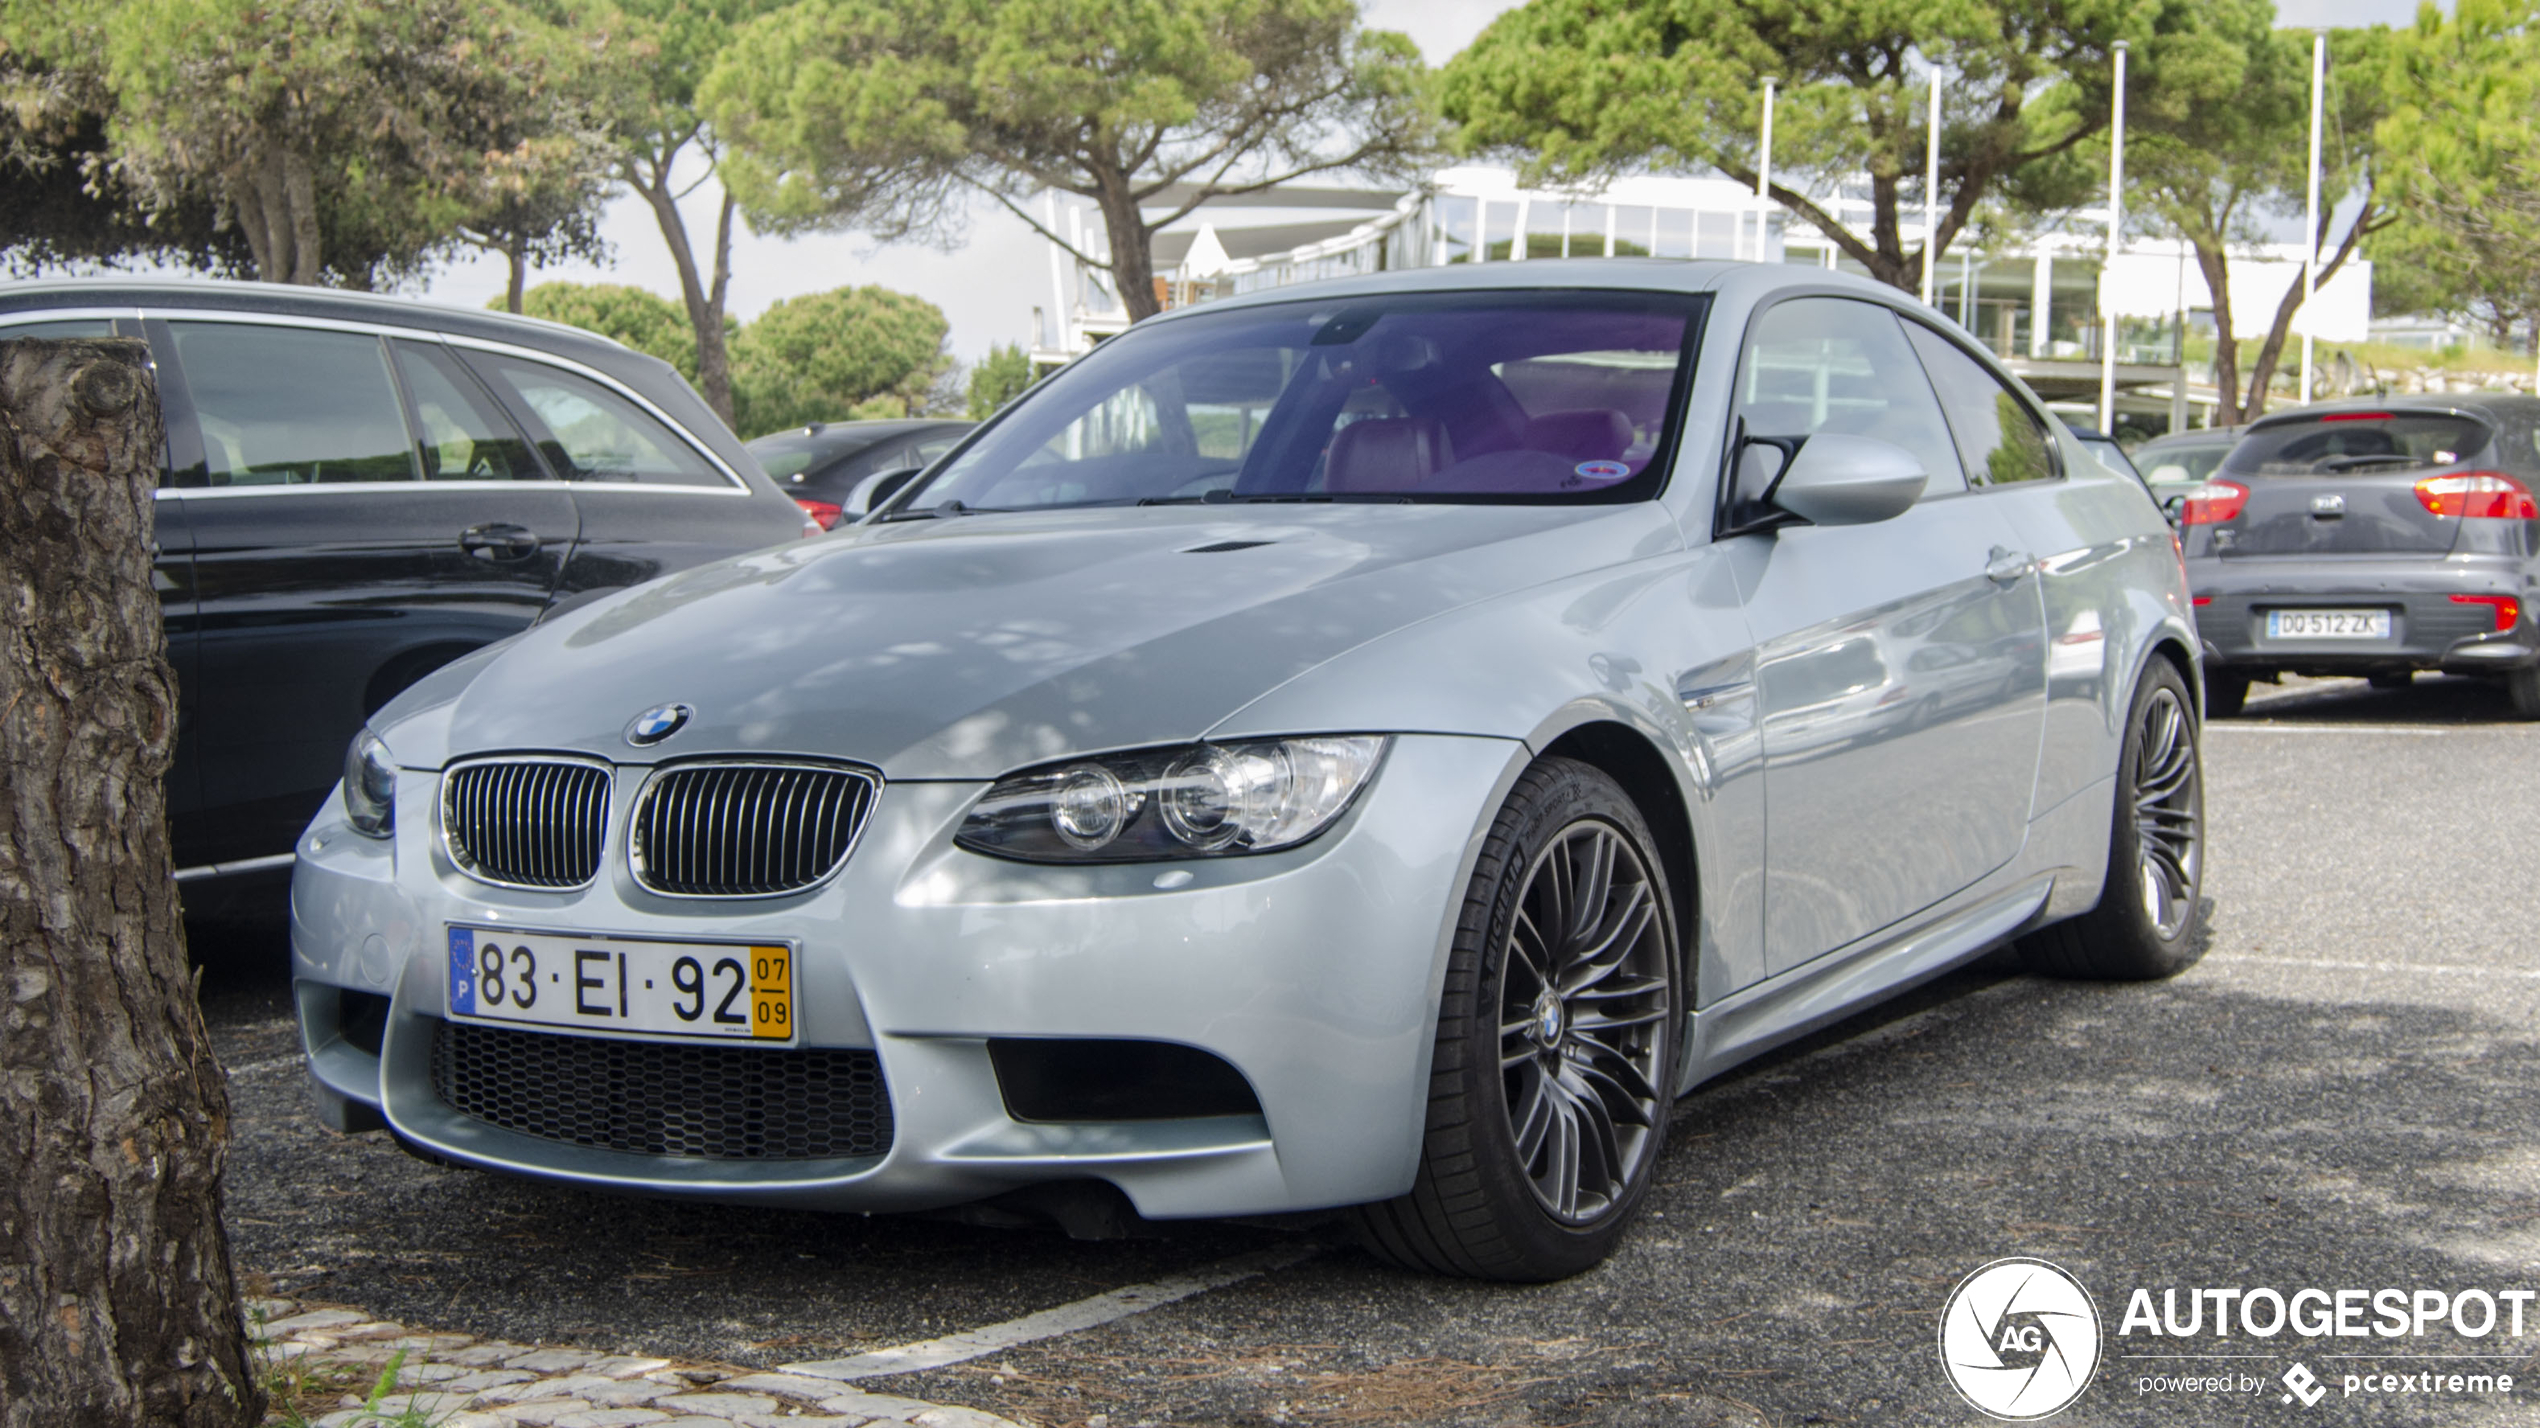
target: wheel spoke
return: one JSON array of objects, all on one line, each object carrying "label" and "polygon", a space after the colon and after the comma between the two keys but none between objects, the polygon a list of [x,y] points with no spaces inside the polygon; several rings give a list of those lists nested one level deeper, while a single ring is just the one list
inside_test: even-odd
[{"label": "wheel spoke", "polygon": [[1612,890],[1616,838],[1598,828],[1587,833],[1577,840],[1586,844],[1586,864],[1573,890],[1572,921],[1569,926],[1570,940],[1574,945],[1584,942],[1592,931],[1602,923]]},{"label": "wheel spoke", "polygon": [[1523,1090],[1518,1100],[1511,1105],[1512,1130],[1519,1163],[1531,1169],[1550,1129],[1554,1114],[1545,1088],[1546,1082],[1539,1068],[1530,1066],[1521,1076]]},{"label": "wheel spoke", "polygon": [[1596,1059],[1579,1067],[1581,1075],[1592,1084],[1611,1089],[1612,1094],[1603,1098],[1619,1118],[1627,1108],[1630,1113],[1627,1119],[1633,1124],[1646,1127],[1653,1124],[1652,1115],[1659,1096],[1627,1059],[1616,1055],[1608,1055]]},{"label": "wheel spoke", "polygon": [[1643,887],[1636,889],[1629,909],[1608,934],[1590,951],[1570,960],[1568,974],[1562,980],[1560,991],[1565,998],[1599,982],[1619,968],[1655,919],[1656,910]]}]

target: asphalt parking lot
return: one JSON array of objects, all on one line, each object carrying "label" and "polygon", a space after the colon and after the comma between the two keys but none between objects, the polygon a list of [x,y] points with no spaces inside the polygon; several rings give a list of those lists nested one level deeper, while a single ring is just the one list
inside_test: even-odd
[{"label": "asphalt parking lot", "polygon": [[[1556,1286],[1513,1289],[1409,1278],[1311,1231],[1223,1225],[1179,1227],[1160,1238],[1075,1243],[1050,1230],[727,1210],[607,1198],[422,1165],[379,1137],[331,1138],[308,1115],[274,934],[207,941],[206,1006],[232,1077],[236,1117],[228,1212],[241,1267],[277,1289],[421,1325],[601,1349],[772,1365],[849,1355],[951,1334],[1271,1250],[1295,1262],[1161,1307],[947,1368],[862,1385],[1057,1423],[1921,1424],[1981,1421],[1944,1382],[1935,1345],[1941,1305],[1963,1275],[2004,1255],[2053,1260],[2087,1285],[2109,1330],[2096,1382],[2057,1423],[2540,1422],[2540,1312],[2526,1337],[2177,1339],[2114,1332],[2132,1289],[2200,1286],[2510,1288],[2540,1281],[2540,900],[2531,857],[2540,844],[2540,727],[2507,723],[2499,690],[2432,678],[2402,692],[2329,681],[2255,691],[2247,715],[2208,732],[2211,942],[2202,964],[2164,985],[2047,982],[1989,963],[1775,1055],[1683,1101],[1647,1218],[1604,1268]],[[2534,1379],[2498,1395],[2344,1392],[2344,1378],[2473,1352],[2477,1369]],[[2290,1401],[2276,1379],[2298,1359],[2330,1390],[2313,1408]],[[2233,1381],[2230,1395],[2158,1387],[2211,1372]]]}]

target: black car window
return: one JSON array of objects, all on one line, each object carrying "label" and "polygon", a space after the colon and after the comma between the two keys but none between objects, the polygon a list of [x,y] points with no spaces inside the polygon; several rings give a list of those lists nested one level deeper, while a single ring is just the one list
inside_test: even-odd
[{"label": "black car window", "polygon": [[2220,468],[2225,474],[2326,475],[2448,466],[2471,460],[2485,450],[2494,436],[2489,426],[2474,417],[2448,413],[2399,413],[2368,411],[2334,411],[2253,429],[2231,452]]},{"label": "black car window", "polygon": [[427,480],[489,480],[542,479],[546,473],[514,426],[468,372],[446,350],[429,343],[401,340],[392,343],[411,401],[421,465]]},{"label": "black car window", "polygon": [[471,361],[513,405],[513,411],[559,470],[578,480],[668,486],[729,488],[731,483],[669,427],[621,395],[593,381],[552,366],[506,356],[471,354]]},{"label": "black car window", "polygon": [[114,336],[113,320],[106,318],[84,318],[80,319],[59,319],[12,324],[0,322],[0,340],[23,338],[59,339],[110,338]]},{"label": "black car window", "polygon": [[2059,474],[2051,440],[2042,419],[2012,389],[1950,341],[1916,322],[1905,325],[1940,394],[1970,479],[1980,485],[1997,485],[2054,478]]},{"label": "black car window", "polygon": [[[1750,332],[1737,387],[1737,417],[1743,438],[1804,438],[1822,432],[1868,436],[1896,444],[1920,458],[1928,474],[1927,497],[1965,491],[1966,483],[1935,395],[1891,311],[1880,305],[1847,299],[1803,298],[1776,304],[1759,318]],[[1742,505],[1761,501],[1783,464],[1777,448],[1752,444],[1741,451],[1733,502]]]},{"label": "black car window", "polygon": [[377,336],[319,329],[178,320],[169,324],[190,394],[205,453],[208,484],[215,487],[418,480],[420,473],[382,341]]},{"label": "black car window", "polygon": [[909,452],[908,464],[918,466],[929,465],[949,451],[960,441],[961,433],[955,433],[921,442]]}]

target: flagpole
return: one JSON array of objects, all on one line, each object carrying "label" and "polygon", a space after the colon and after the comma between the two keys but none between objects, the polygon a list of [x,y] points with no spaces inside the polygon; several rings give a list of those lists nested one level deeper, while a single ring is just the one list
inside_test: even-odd
[{"label": "flagpole", "polygon": [[1767,228],[1770,198],[1769,192],[1772,156],[1774,106],[1777,77],[1767,77],[1763,81],[1764,88],[1760,145],[1760,157],[1756,187],[1757,209],[1756,236],[1756,259],[1763,262],[1767,253]]},{"label": "flagpole", "polygon": [[2112,137],[2106,260],[2100,285],[2100,301],[2103,329],[2098,424],[2101,433],[2113,434],[2116,339],[2116,313],[2111,299],[2122,221],[2122,210],[2127,42],[2119,39],[2113,47],[2114,80],[2112,118]]},{"label": "flagpole", "polygon": [[2315,31],[2312,75],[2308,183],[2305,217],[2304,304],[2300,319],[2305,330],[2302,335],[2299,401],[2306,404],[2312,400],[2314,375],[2314,339],[2309,330],[2311,323],[2310,302],[2315,292],[2318,261],[2324,83],[2327,49],[2326,31]]},{"label": "flagpole", "polygon": [[1922,302],[1928,306],[1933,303],[1936,259],[1937,191],[1940,140],[1941,72],[1935,59],[1931,69],[1927,124],[1927,155],[1924,215],[1925,221],[1920,294]]}]

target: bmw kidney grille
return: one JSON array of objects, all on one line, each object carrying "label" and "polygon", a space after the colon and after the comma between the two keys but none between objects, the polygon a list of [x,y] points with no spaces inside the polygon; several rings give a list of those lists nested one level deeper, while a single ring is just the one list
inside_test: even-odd
[{"label": "bmw kidney grille", "polygon": [[871,805],[876,785],[871,775],[832,766],[775,762],[677,764],[657,772],[639,795],[630,830],[630,862],[636,882],[652,892],[681,897],[762,897],[797,891],[822,881],[843,862]]},{"label": "bmw kidney grille", "polygon": [[499,885],[533,889],[572,889],[591,882],[599,869],[610,800],[610,771],[606,765],[552,756],[485,761],[459,766],[447,775],[443,788],[445,842],[451,859],[470,876]]}]

